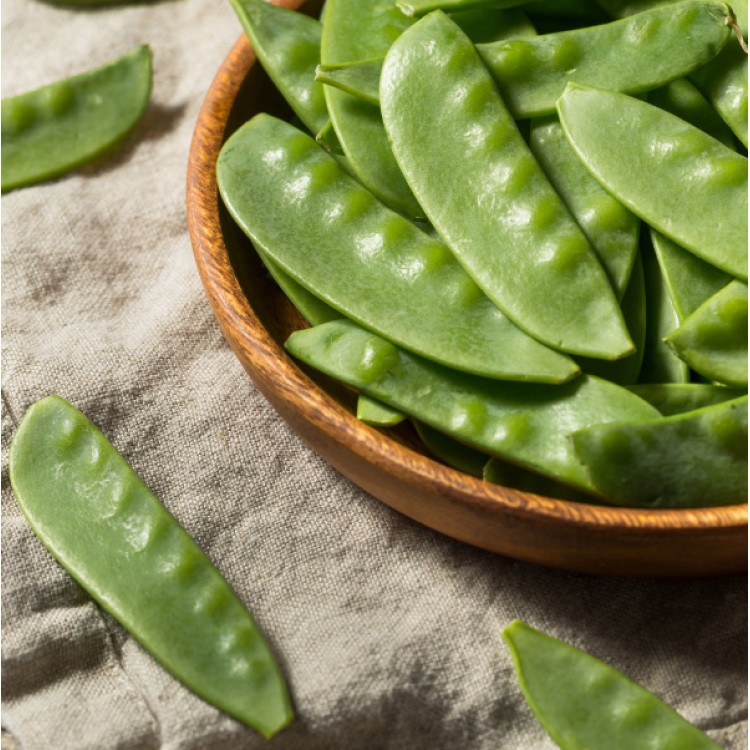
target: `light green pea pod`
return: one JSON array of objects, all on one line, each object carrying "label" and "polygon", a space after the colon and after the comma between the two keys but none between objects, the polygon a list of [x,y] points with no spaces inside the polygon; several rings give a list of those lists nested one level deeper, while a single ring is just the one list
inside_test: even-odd
[{"label": "light green pea pod", "polygon": [[660,748],[664,750],[722,750],[719,746],[654,695],[609,665],[572,646],[555,639],[516,620],[503,631],[503,637],[510,650],[522,691],[538,720],[561,750],[635,750],[641,748]]},{"label": "light green pea pod", "polygon": [[628,387],[631,391],[658,409],[663,416],[670,416],[680,414],[738,398],[745,394],[740,390],[712,384],[702,383],[675,383],[671,384],[647,384],[635,385]]},{"label": "light green pea pod", "polygon": [[591,175],[571,147],[556,115],[531,121],[529,145],[551,183],[585,234],[608,275],[618,299],[623,297],[638,252],[639,242],[640,220],[607,192]]},{"label": "light green pea pod", "polygon": [[684,250],[675,243],[654,230],[651,230],[651,239],[666,287],[679,322],[683,322],[692,312],[731,281],[731,276],[694,255]]},{"label": "light green pea pod", "polygon": [[109,442],[83,414],[56,395],[33,404],[19,424],[10,446],[9,473],[14,495],[32,529],[67,571],[116,619],[175,676],[199,696],[270,738],[292,720],[293,715],[283,676],[257,625],[227,582]]},{"label": "light green pea pod", "polygon": [[667,337],[667,343],[691,368],[704,377],[729,386],[746,388],[748,384],[748,293],[747,284],[734,280],[698,308],[673,332]]},{"label": "light green pea pod", "polygon": [[697,256],[738,278],[747,280],[748,189],[747,180],[747,159],[686,122],[658,108],[626,95],[570,83],[558,103],[560,118],[572,146],[596,179],[628,208],[657,230]]},{"label": "light green pea pod", "polygon": [[570,359],[540,344],[511,323],[482,293],[454,259],[446,247],[382,204],[343,171],[336,161],[305,134],[268,114],[260,114],[237,130],[224,145],[217,163],[218,188],[230,213],[254,244],[296,281],[339,312],[407,348],[453,367],[499,378],[561,382],[573,377],[579,370]]},{"label": "light green pea pod", "polygon": [[525,4],[528,0],[397,0],[397,6],[406,16],[423,16],[437,9],[447,12],[454,12],[479,9],[493,10],[497,9],[512,8]]},{"label": "light green pea pod", "polygon": [[284,346],[294,356],[315,368],[397,409],[460,442],[488,455],[500,457],[589,492],[594,491],[585,470],[573,452],[569,434],[588,425],[604,422],[655,419],[659,412],[623,388],[592,376],[582,376],[563,385],[524,384],[480,378],[438,365],[408,352],[346,320],[341,320],[293,333]]},{"label": "light green pea pod", "polygon": [[365,102],[377,107],[380,103],[379,96],[379,82],[383,61],[381,57],[371,60],[367,60],[327,65],[319,65],[316,69],[315,76],[316,80],[323,84],[335,87],[356,97]]},{"label": "light green pea pod", "polygon": [[383,119],[397,161],[429,219],[454,254],[482,290],[514,322],[533,337],[563,352],[610,359],[622,357],[634,350],[611,286],[593,250],[530,152],[469,39],[446,15],[437,10],[403,33],[387,53],[381,77],[380,90]]},{"label": "light green pea pod", "polygon": [[327,120],[321,129],[316,133],[315,138],[317,143],[334,156],[343,156],[343,150],[330,120]]},{"label": "light green pea pod", "polygon": [[150,49],[143,44],[106,65],[29,92],[2,100],[1,141],[2,145],[1,188],[3,192],[57,177],[91,161],[109,150],[130,132],[147,108],[152,84],[152,61]]},{"label": "light green pea pod", "polygon": [[587,469],[594,484],[605,499],[613,504],[654,508],[691,508],[715,506],[746,502],[748,492],[748,466],[747,395],[693,411],[649,421],[629,422],[595,425],[573,434],[572,439],[576,452]]},{"label": "light green pea pod", "polygon": [[679,318],[672,302],[663,276],[650,243],[648,235],[644,235],[644,240],[641,254],[644,272],[646,296],[646,330],[642,364],[638,379],[640,383],[687,383],[690,379],[689,367],[666,345],[664,339],[679,326]]},{"label": "light green pea pod", "polygon": [[438,431],[418,421],[413,421],[415,430],[429,451],[436,457],[448,465],[472,476],[482,477],[484,467],[489,458],[486,454],[469,447]]},{"label": "light green pea pod", "polygon": [[366,395],[361,394],[358,398],[357,405],[357,418],[365,423],[375,427],[389,427],[398,425],[406,419],[405,415],[383,403]]},{"label": "light green pea pod", "polygon": [[584,493],[580,490],[562,483],[551,478],[534,472],[498,458],[490,458],[483,467],[483,477],[485,481],[514,489],[523,492],[531,493],[545,497],[555,498],[568,501],[585,503],[600,502],[594,496]]},{"label": "light green pea pod", "polygon": [[262,66],[294,112],[312,133],[317,133],[329,120],[323,89],[314,79],[314,71],[320,60],[320,50],[322,29],[319,21],[301,13],[280,7],[261,0],[230,0],[245,32]]}]

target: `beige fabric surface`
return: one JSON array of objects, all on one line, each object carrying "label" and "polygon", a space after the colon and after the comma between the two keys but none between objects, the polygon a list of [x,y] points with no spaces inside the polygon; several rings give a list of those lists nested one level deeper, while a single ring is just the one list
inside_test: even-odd
[{"label": "beige fabric surface", "polygon": [[263,738],[193,696],[164,670],[61,569],[25,524],[7,483],[7,446],[14,427],[31,402],[55,392],[77,405],[103,430],[228,579],[260,623],[277,652],[289,681],[298,718],[269,744],[282,750],[548,749],[553,747],[523,699],[499,631],[517,617],[608,661],[657,693],[729,750],[746,747],[746,577],[683,581],[621,580],[568,574],[505,559],[452,541],[404,519],[340,477],[297,438],[254,388],[220,334],[197,277],[186,227],[183,189],[190,136],[203,95],[240,29],[226,0],[176,0],[90,9],[56,7],[34,0],[2,0],[2,93],[6,97],[107,61],[143,41],[153,46],[156,83],[150,108],[133,135],[114,157],[53,182],[9,193],[2,198],[3,298],[2,695],[3,747],[27,750],[99,750],[137,748],[240,750],[267,746]]}]

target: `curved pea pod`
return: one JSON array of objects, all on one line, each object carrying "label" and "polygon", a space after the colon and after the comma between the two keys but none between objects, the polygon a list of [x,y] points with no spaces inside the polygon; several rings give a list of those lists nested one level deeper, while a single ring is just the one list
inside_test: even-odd
[{"label": "curved pea pod", "polygon": [[377,400],[364,395],[359,395],[357,402],[357,418],[367,424],[377,427],[388,427],[398,425],[406,419],[405,415],[399,411]]},{"label": "curved pea pod", "polygon": [[732,280],[731,276],[680,247],[675,243],[654,230],[651,230],[651,240],[668,293],[679,321],[683,322],[687,317],[710,297],[726,286]]},{"label": "curved pea pod", "polygon": [[569,144],[561,124],[556,116],[531,120],[529,143],[531,150],[551,183],[580,227],[596,253],[608,276],[618,299],[622,299],[639,249],[640,220],[600,185],[587,170]]},{"label": "curved pea pod", "polygon": [[371,60],[325,65],[320,65],[316,68],[315,75],[316,80],[323,84],[329,85],[351,94],[366,102],[375,106],[379,106],[379,81],[383,58],[376,58]]},{"label": "curved pea pod", "polygon": [[482,290],[514,322],[533,337],[563,352],[614,359],[634,351],[609,281],[593,250],[530,152],[469,39],[446,15],[437,10],[403,33],[393,45],[385,58],[380,85],[382,117],[398,162],[433,226]]},{"label": "curved pea pod", "polygon": [[483,9],[513,8],[525,4],[528,0],[398,0],[397,5],[406,16],[422,16],[437,9],[447,12],[456,12],[468,10]]},{"label": "curved pea pod", "polygon": [[748,285],[738,281],[733,281],[698,308],[679,327],[667,337],[667,342],[682,360],[702,376],[733,387],[748,387]]},{"label": "curved pea pod", "polygon": [[312,133],[316,133],[324,127],[329,120],[322,84],[315,81],[315,68],[319,64],[322,28],[319,21],[296,11],[277,6],[263,0],[229,0],[262,66],[297,116]]},{"label": "curved pea pod", "polygon": [[293,715],[284,680],[271,652],[255,622],[227,582],[109,442],[84,415],[58,396],[49,396],[30,407],[16,431],[11,444],[9,462],[10,481],[17,501],[34,532],[69,573],[174,675],[199,696],[269,737],[288,724]]},{"label": "curved pea pod", "polygon": [[457,441],[441,432],[430,427],[418,421],[413,421],[414,427],[421,440],[432,454],[447,465],[472,476],[482,477],[485,465],[489,459],[487,455]]},{"label": "curved pea pod", "polygon": [[503,630],[503,637],[510,650],[521,688],[532,710],[543,727],[562,750],[634,750],[638,748],[670,748],[682,750],[722,750],[719,746],[650,692],[611,666],[574,647],[551,637],[517,620]]},{"label": "curved pea pod", "polygon": [[664,8],[656,8],[631,17],[599,25],[539,36],[533,39],[511,40],[478,46],[479,54],[497,83],[508,107],[516,118],[536,117],[554,112],[556,101],[569,81],[635,94],[659,87],[694,70],[715,56],[729,40],[731,32],[726,24],[729,11],[724,3],[683,0]]},{"label": "curved pea pod", "polygon": [[151,51],[144,45],[135,48],[119,58],[101,67],[2,101],[1,136],[2,145],[1,188],[5,191],[33,184],[59,176],[89,162],[109,150],[129,133],[146,110],[150,96],[152,80]]},{"label": "curved pea pod", "polygon": [[587,503],[598,502],[596,498],[564,483],[498,458],[491,458],[484,466],[482,475],[485,481],[529,493],[569,501]]},{"label": "curved pea pod", "polygon": [[383,206],[307,136],[290,125],[262,113],[240,128],[224,145],[217,163],[218,188],[231,215],[256,246],[305,288],[344,315],[413,351],[459,369],[480,373],[491,377],[558,382],[572,378],[579,369],[570,359],[543,346],[516,327],[485,297],[454,259],[448,249],[401,216]]},{"label": "curved pea pod", "polygon": [[748,490],[748,468],[747,395],[693,411],[651,421],[629,422],[596,425],[574,433],[572,439],[577,453],[602,497],[613,504],[657,508],[689,508],[715,506],[746,502]]},{"label": "curved pea pod", "polygon": [[315,139],[318,144],[334,156],[343,156],[343,150],[330,120],[327,120],[323,127],[315,134]]},{"label": "curved pea pod", "polygon": [[746,395],[740,390],[718,385],[703,383],[668,383],[666,384],[643,384],[630,386],[629,390],[657,408],[662,415],[670,416],[696,410]]},{"label": "curved pea pod", "polygon": [[617,420],[654,419],[659,412],[623,388],[592,376],[582,376],[563,385],[517,383],[481,378],[447,368],[412,354],[346,320],[341,320],[293,333],[284,345],[291,354],[315,368],[405,413],[415,419],[478,451],[505,459],[588,492],[593,488],[568,439],[570,433],[586,425]]},{"label": "curved pea pod", "polygon": [[748,188],[747,183],[747,159],[686,122],[658,108],[629,96],[570,83],[558,103],[560,118],[571,144],[586,166],[601,184],[628,208],[657,230],[700,258],[736,277],[747,281]]}]

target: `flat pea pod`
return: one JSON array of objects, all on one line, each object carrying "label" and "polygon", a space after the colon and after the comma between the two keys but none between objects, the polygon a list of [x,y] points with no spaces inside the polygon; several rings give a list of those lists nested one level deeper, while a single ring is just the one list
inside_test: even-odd
[{"label": "flat pea pod", "polygon": [[335,156],[343,156],[343,150],[330,120],[328,119],[315,135],[315,141],[330,153]]},{"label": "flat pea pod", "polygon": [[595,425],[573,434],[572,439],[576,451],[600,493],[613,504],[654,508],[690,508],[714,506],[746,502],[748,490],[747,441],[747,395],[693,411],[651,421],[627,422]]},{"label": "flat pea pod", "polygon": [[389,427],[397,425],[404,421],[406,417],[403,413],[381,402],[366,395],[359,395],[357,402],[357,418],[367,424],[377,427]]},{"label": "flat pea pod", "polygon": [[651,240],[668,293],[679,321],[683,322],[687,317],[710,297],[726,286],[731,280],[731,276],[680,247],[675,243],[654,230],[651,230]]},{"label": "flat pea pod", "polygon": [[418,435],[429,451],[442,462],[467,474],[478,477],[483,477],[484,466],[489,459],[487,455],[457,441],[441,432],[418,421],[414,421],[413,424]]},{"label": "flat pea pod", "polygon": [[510,650],[521,688],[534,714],[556,744],[563,750],[632,750],[639,748],[655,748],[679,750],[722,750],[719,746],[650,692],[611,666],[572,646],[549,636],[516,619],[503,632],[503,637]]},{"label": "flat pea pod", "polygon": [[697,309],[673,332],[667,338],[667,344],[673,348],[677,355],[699,374],[709,379],[734,387],[748,387],[748,285],[738,281],[732,281]]},{"label": "flat pea pod", "polygon": [[495,377],[561,383],[579,372],[572,360],[540,344],[517,328],[485,297],[451,255],[449,249],[379,202],[363,187],[345,173],[335,160],[309,137],[283,121],[261,113],[240,128],[224,145],[216,165],[220,193],[231,215],[256,246],[298,282],[337,311],[409,349],[453,367]]},{"label": "flat pea pod", "polygon": [[589,244],[529,150],[468,37],[442,11],[434,11],[402,34],[386,55],[380,82],[380,97],[384,124],[398,163],[433,226],[486,295],[524,331],[555,349],[580,355],[614,359],[634,351],[624,321],[606,275]]},{"label": "flat pea pod", "polygon": [[58,396],[50,396],[31,406],[17,428],[10,447],[9,474],[15,498],[34,532],[68,572],[172,673],[199,696],[270,738],[292,720],[293,715],[283,676],[259,628],[227,582],[110,443],[83,414]]},{"label": "flat pea pod", "polygon": [[594,491],[585,471],[573,452],[568,435],[584,426],[601,422],[652,419],[658,416],[658,411],[623,388],[592,376],[582,376],[562,385],[519,383],[481,378],[441,366],[410,353],[345,319],[292,333],[284,346],[292,355],[319,370],[350,385],[462,443],[488,455],[500,457],[589,492]]},{"label": "flat pea pod", "polygon": [[423,16],[435,10],[441,10],[447,12],[453,12],[480,9],[512,8],[525,4],[528,0],[397,0],[397,6],[406,16]]},{"label": "flat pea pod", "polygon": [[570,83],[557,105],[563,127],[575,151],[598,181],[627,207],[651,226],[697,256],[738,278],[747,280],[748,189],[747,182],[747,158],[736,153],[693,126],[656,107],[626,95]]},{"label": "flat pea pod", "polygon": [[643,384],[630,386],[629,390],[648,402],[658,409],[662,415],[669,416],[680,414],[738,398],[745,394],[740,390],[707,383],[668,383],[666,384]]},{"label": "flat pea pod", "polygon": [[498,458],[492,458],[484,465],[482,475],[485,481],[527,493],[574,502],[588,503],[599,502],[594,496],[584,493],[580,490],[543,475]]},{"label": "flat pea pod", "polygon": [[57,177],[93,160],[110,149],[129,133],[146,110],[150,96],[152,80],[151,51],[144,45],[135,48],[106,65],[23,94],[2,100],[1,134],[2,146],[1,188],[3,192]]},{"label": "flat pea pod", "polygon": [[312,133],[317,133],[329,120],[322,84],[315,82],[314,71],[320,60],[320,52],[322,28],[319,21],[302,13],[274,5],[263,0],[229,0],[262,66],[297,116]]}]

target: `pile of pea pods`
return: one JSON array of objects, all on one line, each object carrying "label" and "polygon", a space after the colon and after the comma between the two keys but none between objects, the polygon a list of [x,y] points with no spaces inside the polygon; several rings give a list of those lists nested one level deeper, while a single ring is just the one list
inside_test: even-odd
[{"label": "pile of pea pods", "polygon": [[370,425],[391,426],[410,418],[428,449],[447,464],[492,482],[556,498],[627,506],[687,508],[745,502],[747,495],[747,5],[703,0],[557,0],[327,0],[319,19],[258,0],[231,0],[259,60],[295,114],[291,122],[260,112],[228,138],[217,162],[221,198],[279,285],[311,326],[290,335],[285,347],[294,357],[358,390],[358,416]]}]

